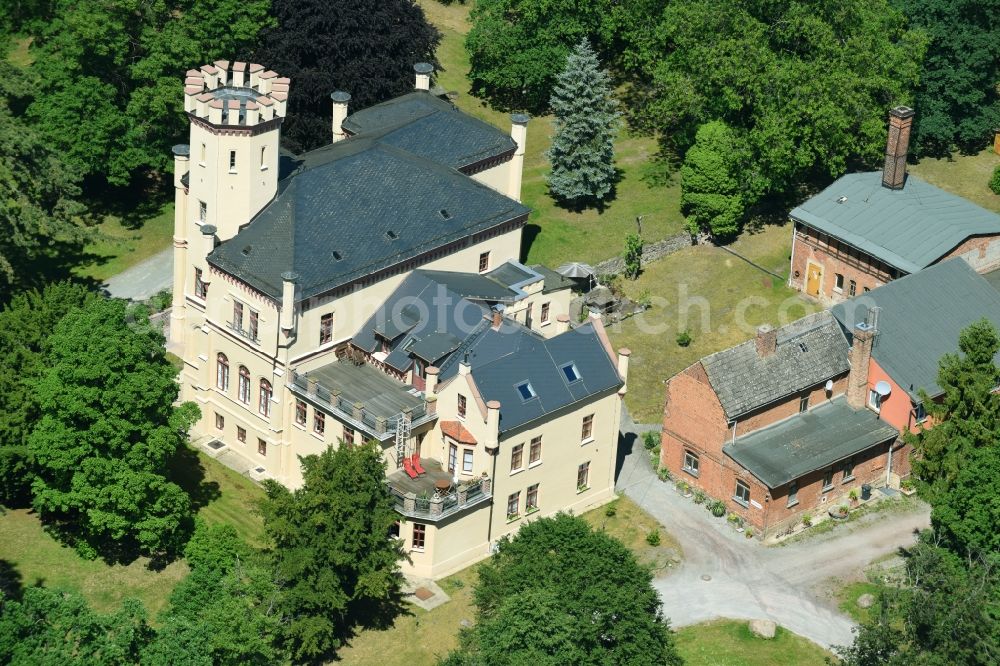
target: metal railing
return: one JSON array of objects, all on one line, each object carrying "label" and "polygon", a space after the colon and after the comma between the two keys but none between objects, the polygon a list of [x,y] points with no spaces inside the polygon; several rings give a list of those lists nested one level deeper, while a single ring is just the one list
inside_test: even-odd
[{"label": "metal railing", "polygon": [[446,493],[434,492],[433,494],[421,495],[401,491],[389,482],[395,508],[400,514],[409,518],[431,521],[438,521],[466,508],[470,508],[488,501],[492,495],[492,486],[490,478],[482,477],[471,482],[462,484],[458,488]]}]

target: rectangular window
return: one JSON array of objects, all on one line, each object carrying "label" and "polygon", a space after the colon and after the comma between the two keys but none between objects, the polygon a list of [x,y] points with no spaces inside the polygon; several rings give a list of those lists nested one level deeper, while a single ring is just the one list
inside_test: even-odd
[{"label": "rectangular window", "polygon": [[266,147],[261,147],[260,154],[260,166],[262,169],[266,167],[265,159],[266,157]]},{"label": "rectangular window", "polygon": [[518,444],[513,447],[511,451],[511,463],[510,468],[512,472],[520,470],[523,464],[523,444]]},{"label": "rectangular window", "polygon": [[205,164],[207,157],[207,147],[206,143],[201,143],[200,150],[200,162]]},{"label": "rectangular window", "polygon": [[239,442],[244,443],[246,442],[246,429],[242,427],[238,426],[237,429],[237,438]]},{"label": "rectangular window", "polygon": [[236,172],[236,150],[230,150],[229,155],[229,172]]},{"label": "rectangular window", "polygon": [[695,454],[689,451],[685,451],[682,469],[695,476],[698,476],[699,470],[699,457]]},{"label": "rectangular window", "polygon": [[225,425],[225,420],[223,415],[216,413],[215,416],[215,427],[220,430],[223,430]]},{"label": "rectangular window", "polygon": [[799,406],[799,412],[801,413],[807,411],[809,406],[809,396],[808,395],[800,397]]},{"label": "rectangular window", "polygon": [[749,485],[742,481],[737,480],[736,484],[735,493],[733,499],[738,503],[744,506],[748,506],[750,499],[750,489]]},{"label": "rectangular window", "polygon": [[259,323],[259,313],[253,310],[250,310],[249,317],[249,338],[253,341],[257,341],[258,337]]},{"label": "rectangular window", "polygon": [[522,400],[525,401],[538,397],[530,382],[523,382],[515,386]]},{"label": "rectangular window", "polygon": [[795,505],[798,503],[797,496],[798,485],[797,481],[792,481],[789,486],[786,506],[790,507]]},{"label": "rectangular window", "polygon": [[450,474],[455,474],[457,467],[457,461],[458,449],[457,445],[453,443],[449,445],[448,462],[447,469]]},{"label": "rectangular window", "polygon": [[827,469],[829,470],[824,471],[822,479],[822,490],[825,492],[830,490],[833,486],[833,475],[834,473],[832,469]]},{"label": "rectangular window", "polygon": [[869,393],[868,405],[876,412],[880,412],[882,397],[874,390],[870,390]]},{"label": "rectangular window", "polygon": [[851,280],[849,283],[849,295],[852,297],[856,295],[856,290],[857,286],[855,281]]},{"label": "rectangular window", "polygon": [[426,524],[414,523],[413,526],[412,549],[414,550],[423,551],[425,547],[426,533]]},{"label": "rectangular window", "polygon": [[592,440],[593,428],[593,424],[594,414],[583,416],[581,433],[582,441],[585,442]]},{"label": "rectangular window", "polygon": [[479,259],[479,272],[481,273],[486,272],[489,268],[490,253],[488,251],[480,254]]},{"label": "rectangular window", "polygon": [[205,299],[207,294],[207,286],[203,281],[203,271],[199,268],[195,268],[195,280],[194,284],[196,297],[203,299]]},{"label": "rectangular window", "polygon": [[538,492],[539,484],[537,483],[528,487],[526,495],[526,511],[538,510]]},{"label": "rectangular window", "polygon": [[243,325],[244,305],[238,301],[234,301],[233,310],[233,328],[238,331],[242,331]]},{"label": "rectangular window", "polygon": [[471,449],[464,449],[463,454],[463,465],[462,469],[463,473],[467,474],[471,474],[473,470],[473,465],[474,451]]},{"label": "rectangular window", "polygon": [[199,221],[203,224],[207,222],[207,205],[204,201],[199,201]]},{"label": "rectangular window", "polygon": [[257,450],[258,454],[262,456],[266,456],[267,452],[267,444],[265,440],[261,438],[258,438],[258,443]]},{"label": "rectangular window", "polygon": [[318,411],[314,411],[314,416],[313,429],[315,433],[322,435],[325,431],[325,414]]},{"label": "rectangular window", "polygon": [[355,432],[354,428],[345,424],[343,428],[343,439],[344,443],[349,445],[353,445],[355,438]]},{"label": "rectangular window", "polygon": [[507,512],[508,518],[516,517],[519,513],[520,499],[519,501],[520,491],[508,495]]},{"label": "rectangular window", "polygon": [[849,458],[843,462],[842,469],[842,483],[845,483],[854,479],[853,469],[854,471],[854,463],[853,458]]},{"label": "rectangular window", "polygon": [[542,303],[540,313],[540,323],[547,323],[549,320],[550,303],[546,302],[547,303]]},{"label": "rectangular window", "polygon": [[320,325],[320,337],[319,344],[325,344],[331,342],[333,339],[333,313],[330,313],[322,315]]},{"label": "rectangular window", "polygon": [[589,485],[589,461],[578,465],[577,484],[577,489],[580,491],[587,489]]},{"label": "rectangular window", "polygon": [[529,456],[529,464],[537,463],[541,460],[542,448],[542,436],[537,436],[532,439],[530,443]]},{"label": "rectangular window", "polygon": [[927,418],[927,414],[923,403],[917,403],[914,408],[914,414],[916,423],[923,423]]},{"label": "rectangular window", "polygon": [[295,419],[297,424],[305,426],[307,419],[307,406],[305,402],[301,400],[296,400],[296,410]]},{"label": "rectangular window", "polygon": [[837,273],[835,275],[835,283],[834,290],[837,292],[842,292],[844,285],[844,275]]},{"label": "rectangular window", "polygon": [[467,401],[465,395],[458,394],[457,399],[457,412],[458,418],[463,419],[466,417]]}]

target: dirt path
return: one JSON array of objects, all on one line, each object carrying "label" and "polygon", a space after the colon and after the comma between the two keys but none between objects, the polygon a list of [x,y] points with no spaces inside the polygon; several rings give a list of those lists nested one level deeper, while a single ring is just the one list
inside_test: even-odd
[{"label": "dirt path", "polygon": [[624,418],[622,428],[626,434],[617,487],[653,516],[680,542],[685,558],[680,568],[669,577],[653,581],[663,600],[665,614],[676,628],[720,617],[771,620],[827,648],[851,643],[853,622],[816,593],[815,586],[830,577],[846,577],[854,574],[874,559],[913,542],[913,531],[929,526],[929,512],[925,507],[879,520],[878,514],[824,535],[785,547],[766,547],[729,529],[722,521],[715,520],[701,507],[680,496],[670,483],[661,483],[654,475],[650,462],[633,430],[631,419]]}]

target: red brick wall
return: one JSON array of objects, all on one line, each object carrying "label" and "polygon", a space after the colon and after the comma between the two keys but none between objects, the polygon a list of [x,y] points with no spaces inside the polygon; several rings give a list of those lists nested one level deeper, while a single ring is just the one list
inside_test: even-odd
[{"label": "red brick wall", "polygon": [[968,239],[950,252],[937,263],[951,257],[962,257],[976,270],[981,273],[990,271],[1000,267],[1000,236],[995,235],[991,236],[981,236]]},{"label": "red brick wall", "polygon": [[[836,303],[850,298],[849,285],[852,279],[856,284],[856,294],[863,294],[864,288],[875,289],[893,279],[893,269],[864,253],[839,243],[835,240],[804,225],[795,223],[794,243],[791,267],[790,286],[806,293],[808,264],[810,260],[821,267],[819,299],[827,303]],[[844,286],[842,292],[835,292],[835,277],[837,273],[844,275]]]},{"label": "red brick wall", "polygon": [[[737,421],[736,435],[740,436],[755,431],[798,413],[799,409],[799,399],[807,393],[803,392],[794,395],[782,402],[770,405],[747,416],[742,417]],[[829,399],[842,394],[846,391],[847,383],[847,373],[834,379],[834,386],[830,395],[825,392],[825,381],[808,391],[810,407],[814,407]]]}]

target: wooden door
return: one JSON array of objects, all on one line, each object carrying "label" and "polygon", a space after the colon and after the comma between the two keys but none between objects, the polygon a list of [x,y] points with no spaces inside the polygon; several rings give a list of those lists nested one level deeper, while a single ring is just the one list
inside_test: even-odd
[{"label": "wooden door", "polygon": [[820,267],[814,264],[809,264],[807,271],[807,286],[806,290],[807,294],[814,296],[819,296],[821,270]]}]

